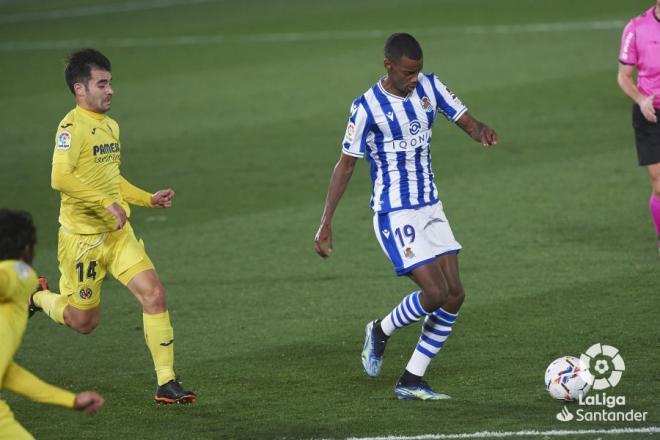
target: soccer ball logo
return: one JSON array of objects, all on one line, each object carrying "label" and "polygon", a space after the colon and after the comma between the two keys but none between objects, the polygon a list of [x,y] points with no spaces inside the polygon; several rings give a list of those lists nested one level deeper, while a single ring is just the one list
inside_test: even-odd
[{"label": "soccer ball logo", "polygon": [[602,390],[616,386],[619,382],[625,369],[625,364],[617,348],[609,345],[602,345],[598,343],[591,346],[586,352],[581,355],[580,361],[589,367],[580,373],[581,377],[586,381],[592,385],[595,390]]},{"label": "soccer ball logo", "polygon": [[570,401],[575,401],[582,395],[586,395],[591,388],[591,384],[582,377],[582,372],[588,368],[586,364],[576,357],[568,356],[564,356],[553,361],[546,370],[545,377],[545,381],[546,389],[551,396],[557,400]]}]

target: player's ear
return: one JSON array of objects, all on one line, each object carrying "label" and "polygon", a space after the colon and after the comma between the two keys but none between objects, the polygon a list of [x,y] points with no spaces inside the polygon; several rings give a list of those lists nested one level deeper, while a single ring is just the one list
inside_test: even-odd
[{"label": "player's ear", "polygon": [[385,59],[384,57],[384,66],[387,72],[389,72],[392,70],[393,66],[393,64],[391,60],[386,57]]},{"label": "player's ear", "polygon": [[75,96],[84,96],[84,93],[86,88],[84,84],[78,82],[73,85],[74,92]]}]

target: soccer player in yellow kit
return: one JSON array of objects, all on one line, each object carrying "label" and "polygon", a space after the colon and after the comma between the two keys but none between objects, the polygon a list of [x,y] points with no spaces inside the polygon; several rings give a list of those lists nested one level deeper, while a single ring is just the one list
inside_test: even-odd
[{"label": "soccer player in yellow kit", "polygon": [[[33,401],[57,405],[90,413],[98,411],[104,404],[103,398],[94,391],[83,392],[77,395],[44,382],[14,362],[13,358],[20,345],[27,323],[27,300],[37,285],[37,277],[34,271],[29,265],[33,258],[36,239],[36,231],[29,213],[0,209],[0,389],[11,391],[29,398]],[[33,438],[15,419],[10,407],[0,399],[0,440],[20,440]]]},{"label": "soccer player in yellow kit", "polygon": [[51,319],[84,334],[91,333],[98,324],[102,282],[108,272],[131,291],[142,305],[145,341],[153,358],[158,384],[154,399],[160,403],[192,403],[196,398],[195,394],[182,388],[174,373],[173,334],[166,303],[166,292],[145,249],[142,240],[138,241],[128,220],[130,213],[129,204],[152,208],[170,208],[175,192],[170,188],[151,194],[129,183],[120,173],[121,152],[120,131],[117,122],[107,116],[113,93],[110,61],[96,49],[83,49],[70,54],[65,71],[65,80],[75,97],[76,107],[67,114],[58,126],[53,156],[51,181],[52,187],[61,192],[60,225],[58,244],[58,257],[60,274],[60,295],[46,289],[36,292],[31,298],[30,306],[35,310],[42,309]]}]

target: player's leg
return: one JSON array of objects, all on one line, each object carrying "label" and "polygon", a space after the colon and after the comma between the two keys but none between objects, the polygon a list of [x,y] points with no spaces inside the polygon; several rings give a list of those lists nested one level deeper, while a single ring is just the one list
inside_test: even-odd
[{"label": "player's leg", "polygon": [[[421,334],[412,356],[403,373],[399,379],[395,388],[395,393],[399,399],[414,400],[437,400],[450,398],[446,395],[434,392],[431,388],[423,379],[424,373],[430,362],[440,350],[450,333],[457,316],[456,312],[462,302],[462,289],[449,288],[455,286],[455,282],[450,283],[442,267],[452,260],[457,261],[456,253],[438,257],[432,262],[416,268],[411,272],[410,276],[421,288],[421,300],[423,305],[434,311],[427,315],[424,321]],[[450,313],[446,308],[456,311]]]},{"label": "player's leg", "polygon": [[[646,167],[651,179],[652,187],[652,192],[649,202],[649,208],[655,227],[658,240],[658,250],[660,253],[660,121],[656,123],[649,122],[642,114],[638,106],[633,106],[633,117],[632,119],[634,131],[639,165]],[[656,110],[656,114],[660,117],[660,110]]]},{"label": "player's leg", "polygon": [[422,379],[431,361],[438,353],[451,333],[464,298],[464,292],[460,279],[458,261],[458,252],[461,246],[455,239],[440,203],[423,210],[425,229],[424,238],[428,241],[428,245],[437,256],[433,261],[413,269],[409,275],[421,288],[420,300],[423,307],[431,312],[425,317],[420,337],[410,360],[395,389],[397,397],[404,399],[434,400],[448,398],[448,396],[433,392]]},{"label": "player's leg", "polygon": [[61,227],[58,242],[58,251],[59,269],[61,274],[59,286],[60,294],[50,291],[48,285],[41,280],[40,289],[31,296],[31,306],[41,309],[55,322],[63,324],[82,334],[90,334],[99,323],[100,313],[99,309],[102,283],[106,273],[103,257],[104,249],[112,239],[108,234],[86,235],[73,234],[65,232]]},{"label": "player's leg", "polygon": [[[374,231],[381,247],[390,260],[397,275],[401,276],[410,272],[414,267],[422,265],[434,259],[435,255],[425,241],[423,237],[423,224],[419,224],[420,218],[416,210],[403,210],[394,212],[374,215]],[[365,329],[365,340],[361,356],[363,368],[368,376],[375,377],[379,374],[387,341],[395,330],[408,326],[418,321],[428,314],[428,310],[423,307],[420,301],[421,292],[416,290],[406,296],[384,318],[369,322]]]},{"label": "player's leg", "polygon": [[420,337],[413,353],[397,385],[396,391],[399,398],[406,399],[430,399],[435,400],[449,397],[430,392],[430,387],[423,381],[423,377],[429,365],[444,345],[451,333],[464,299],[464,291],[460,281],[457,254],[453,253],[440,256],[435,262],[414,270],[411,276],[421,287],[423,300],[429,308],[434,308],[434,312],[427,315],[423,324]]},{"label": "player's leg", "polygon": [[196,399],[196,395],[189,391],[184,390],[176,379],[174,368],[174,342],[173,331],[167,307],[166,291],[159,278],[151,261],[145,251],[142,243],[137,241],[129,223],[124,228],[125,235],[121,241],[117,243],[111,266],[111,270],[115,277],[131,291],[143,307],[143,321],[145,341],[153,360],[158,382],[155,400],[161,403],[191,403]]},{"label": "player's leg", "polygon": [[654,164],[648,165],[647,169],[651,179],[652,187],[652,192],[649,203],[649,207],[655,226],[658,239],[658,249],[660,253],[660,163],[656,163]]}]

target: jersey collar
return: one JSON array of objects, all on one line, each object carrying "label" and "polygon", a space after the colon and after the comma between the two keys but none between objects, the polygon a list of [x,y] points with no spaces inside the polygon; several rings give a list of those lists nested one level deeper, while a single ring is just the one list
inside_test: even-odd
[{"label": "jersey collar", "polygon": [[382,82],[386,77],[387,76],[383,76],[382,78],[378,80],[377,84],[379,88],[383,93],[389,97],[400,100],[401,101],[406,101],[412,94],[412,92],[408,95],[404,97],[398,96],[391,93],[386,90],[382,84]]},{"label": "jersey collar", "polygon": [[85,109],[77,105],[75,110],[89,117],[98,121],[100,121],[104,119],[105,118],[105,114],[93,112]]}]

